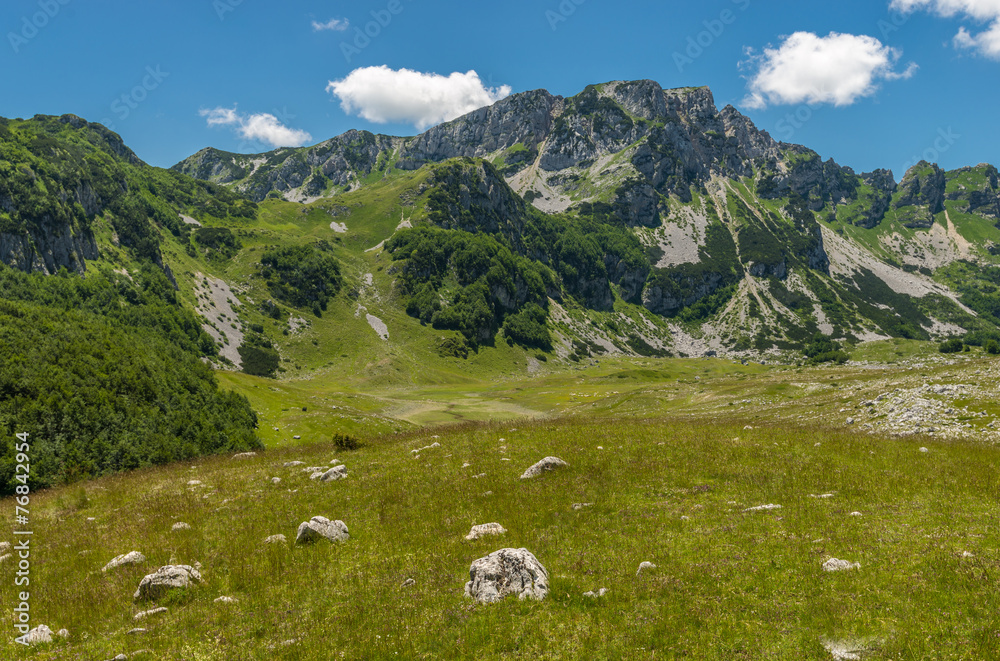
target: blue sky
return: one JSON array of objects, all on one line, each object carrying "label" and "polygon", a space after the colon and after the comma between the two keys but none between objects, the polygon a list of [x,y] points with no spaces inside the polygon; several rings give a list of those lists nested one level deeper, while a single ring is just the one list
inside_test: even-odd
[{"label": "blue sky", "polygon": [[167,167],[207,145],[231,151],[264,151],[279,143],[313,144],[353,128],[402,135],[508,93],[541,88],[568,97],[590,84],[622,79],[654,79],[665,87],[710,85],[720,108],[730,103],[778,139],[800,143],[861,172],[884,166],[900,178],[906,165],[927,156],[948,169],[986,161],[1000,165],[1000,133],[997,129],[1000,71],[1000,0],[842,0],[836,3],[775,0],[709,0],[701,3],[630,0],[509,0],[499,3],[441,0],[286,1],[240,0],[6,0],[0,7],[0,116],[73,113],[111,126],[147,163]]}]

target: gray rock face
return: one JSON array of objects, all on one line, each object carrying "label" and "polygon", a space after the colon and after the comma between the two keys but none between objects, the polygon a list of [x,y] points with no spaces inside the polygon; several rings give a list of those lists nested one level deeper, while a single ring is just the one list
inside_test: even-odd
[{"label": "gray rock face", "polygon": [[324,472],[319,478],[320,481],[327,482],[339,480],[347,478],[348,474],[346,466],[342,465],[337,465]]},{"label": "gray rock face", "polygon": [[546,457],[530,467],[522,474],[521,479],[531,479],[545,472],[553,470],[557,468],[570,466],[566,462],[556,457]]},{"label": "gray rock face", "polygon": [[301,523],[297,532],[295,543],[300,544],[312,543],[322,539],[326,539],[332,542],[341,541],[346,541],[349,537],[347,526],[343,521],[337,520],[332,521],[322,516],[314,516],[310,521]]},{"label": "gray rock face", "polygon": [[146,557],[138,551],[133,551],[126,554],[119,555],[106,564],[102,569],[103,573],[121,566],[132,564],[140,564],[146,561]]},{"label": "gray rock face", "polygon": [[944,210],[946,179],[944,171],[936,165],[922,161],[910,169],[899,184],[897,196],[893,206],[899,212],[898,216],[905,226],[912,228],[928,228],[933,225],[934,215]]},{"label": "gray rock face", "polygon": [[201,575],[194,567],[186,565],[167,565],[160,568],[154,573],[144,577],[133,596],[134,600],[139,601],[150,600],[154,601],[163,597],[172,589],[187,589],[203,582]]},{"label": "gray rock face", "polygon": [[473,562],[470,568],[470,580],[465,587],[465,595],[481,603],[490,603],[498,601],[510,595],[514,595],[521,599],[529,598],[539,600],[543,599],[549,592],[549,577],[547,571],[532,553],[525,549],[504,548]]}]

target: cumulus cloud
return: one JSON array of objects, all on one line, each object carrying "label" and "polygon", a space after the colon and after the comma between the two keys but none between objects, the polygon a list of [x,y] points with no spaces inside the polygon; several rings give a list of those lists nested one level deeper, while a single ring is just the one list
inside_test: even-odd
[{"label": "cumulus cloud", "polygon": [[749,93],[742,102],[745,107],[763,108],[769,105],[808,103],[815,104],[851,105],[858,99],[874,94],[882,81],[909,78],[915,73],[918,65],[911,63],[902,71],[897,71],[896,66],[901,55],[900,51],[883,45],[878,39],[869,36],[844,34],[832,32],[824,38],[808,32],[797,32],[789,36],[778,48],[765,48],[761,55],[752,55],[742,66],[754,69],[748,84]]},{"label": "cumulus cloud", "polygon": [[993,59],[1000,59],[1000,0],[892,0],[891,8],[905,12],[926,9],[945,17],[963,15],[981,22],[989,22],[989,27],[977,33],[970,32],[966,27],[961,26],[952,43],[958,48],[971,49]]},{"label": "cumulus cloud", "polygon": [[296,147],[301,146],[312,139],[310,134],[304,131],[287,127],[273,115],[268,113],[261,113],[246,115],[237,112],[235,108],[218,107],[211,109],[203,109],[199,111],[199,115],[206,118],[208,126],[230,126],[244,139],[262,141],[274,147]]},{"label": "cumulus cloud", "polygon": [[402,123],[411,124],[421,131],[432,125],[453,119],[484,106],[493,104],[511,94],[511,87],[506,85],[495,88],[487,88],[474,70],[463,73],[455,72],[447,76],[404,69],[395,70],[383,65],[356,69],[341,80],[330,81],[326,89],[338,99],[344,112],[357,115],[374,123]]},{"label": "cumulus cloud", "polygon": [[349,21],[346,19],[338,19],[334,18],[324,22],[320,22],[313,20],[311,24],[314,31],[345,31],[349,26]]}]

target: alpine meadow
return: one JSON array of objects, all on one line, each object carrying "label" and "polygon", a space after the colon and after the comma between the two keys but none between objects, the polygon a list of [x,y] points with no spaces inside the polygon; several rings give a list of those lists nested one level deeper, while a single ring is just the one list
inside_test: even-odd
[{"label": "alpine meadow", "polygon": [[[1000,659],[1000,171],[995,116],[996,90],[974,90],[997,76],[1000,10],[972,0],[909,0],[780,11],[746,0],[715,0],[704,6],[626,0],[619,8],[576,0],[539,6],[518,0],[502,11],[453,3],[293,1],[281,10],[228,0],[183,8],[16,0],[0,16],[10,51],[0,55],[17,98],[0,101],[0,123],[0,508],[1,659],[23,660],[632,659]],[[79,58],[80,79],[61,78],[64,58]],[[121,40],[93,45],[96,29]]]}]

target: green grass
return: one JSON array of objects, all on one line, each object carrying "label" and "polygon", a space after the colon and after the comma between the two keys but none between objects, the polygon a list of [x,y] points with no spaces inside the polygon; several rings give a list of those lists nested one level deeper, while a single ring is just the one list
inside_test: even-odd
[{"label": "green grass", "polygon": [[[343,650],[345,658],[760,658],[827,659],[823,639],[878,639],[876,658],[990,658],[998,654],[997,592],[992,578],[1000,567],[997,502],[982,495],[996,492],[995,450],[966,444],[943,445],[929,440],[894,442],[821,429],[744,428],[743,423],[697,424],[617,418],[459,427],[439,432],[441,447],[414,457],[409,450],[431,443],[428,432],[371,439],[364,450],[337,455],[351,471],[347,481],[323,485],[281,463],[295,459],[321,466],[335,456],[329,444],[271,451],[245,463],[219,458],[87,483],[85,500],[71,489],[34,495],[33,621],[71,630],[72,639],[34,650],[27,658],[104,658],[148,648],[155,658],[327,659]],[[528,548],[548,568],[552,592],[543,602],[474,605],[462,595],[471,561],[504,546]],[[143,574],[171,561],[202,564],[207,585],[168,600],[169,613],[143,622],[149,634],[126,636],[136,625],[131,595]],[[297,524],[316,514],[345,520],[353,537],[344,544],[264,548],[263,537],[280,532],[293,539]],[[517,479],[524,468],[547,454],[568,460],[570,468],[527,482]],[[113,556],[135,549],[147,554],[147,564],[103,575],[98,569]],[[470,525],[494,521],[508,528],[504,537],[464,542]],[[820,567],[831,556],[862,563],[858,571],[828,575]],[[12,604],[12,566],[6,565],[3,602]],[[767,502],[783,505],[770,513],[742,511]],[[580,596],[601,586],[610,593],[596,602]],[[639,562],[655,562],[657,570],[636,577]],[[191,531],[170,532],[175,520],[191,523]],[[213,603],[220,594],[239,599],[233,606]],[[268,646],[292,639],[297,642],[271,651]],[[575,502],[593,502],[593,507],[573,511]],[[189,490],[187,480],[200,479],[204,486]],[[5,654],[24,654],[8,642]],[[405,590],[399,586],[409,577],[417,584]]]}]

